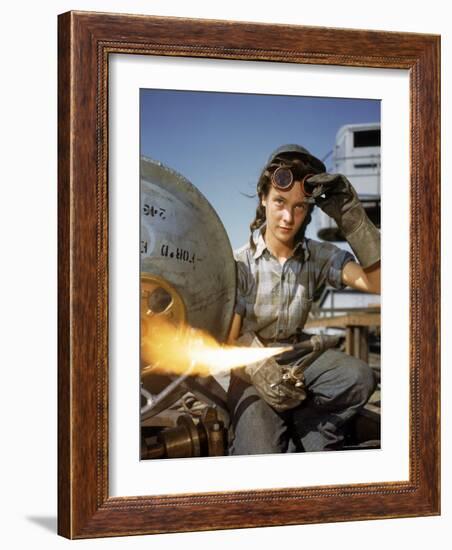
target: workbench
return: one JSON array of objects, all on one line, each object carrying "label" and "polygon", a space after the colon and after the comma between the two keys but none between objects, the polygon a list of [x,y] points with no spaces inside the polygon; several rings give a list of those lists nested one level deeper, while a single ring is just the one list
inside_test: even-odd
[{"label": "workbench", "polygon": [[381,325],[381,317],[380,313],[362,311],[358,313],[349,313],[341,315],[314,318],[307,321],[305,325],[305,329],[316,328],[340,328],[345,329],[346,335],[345,346],[345,350],[348,354],[359,358],[368,363],[369,349],[368,343],[369,327]]}]

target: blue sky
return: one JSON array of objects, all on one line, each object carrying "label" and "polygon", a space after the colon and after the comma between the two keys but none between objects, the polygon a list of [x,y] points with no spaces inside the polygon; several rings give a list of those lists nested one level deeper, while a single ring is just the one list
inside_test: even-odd
[{"label": "blue sky", "polygon": [[[141,90],[141,153],[165,164],[183,175],[203,193],[218,213],[228,233],[233,248],[239,247],[248,240],[250,223],[254,217],[257,200],[243,195],[255,195],[257,178],[270,153],[283,143],[300,143],[321,160],[332,150],[337,132],[343,124],[380,122],[380,104],[379,100],[280,96],[269,95],[159,90]],[[325,161],[328,170],[331,157]]]}]

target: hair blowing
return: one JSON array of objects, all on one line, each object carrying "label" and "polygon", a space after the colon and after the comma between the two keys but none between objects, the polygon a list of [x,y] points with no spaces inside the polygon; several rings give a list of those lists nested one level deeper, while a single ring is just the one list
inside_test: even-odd
[{"label": "hair blowing", "polygon": [[[253,251],[256,247],[253,239],[253,232],[262,227],[266,221],[265,207],[262,204],[262,200],[268,195],[271,185],[271,174],[268,164],[263,170],[259,178],[257,185],[258,204],[254,220],[250,223],[250,230],[251,232],[249,242]],[[313,174],[319,171],[313,167],[308,163],[299,158],[295,158],[289,154],[276,158],[281,162],[279,163],[292,169],[295,178],[300,180],[309,173]],[[304,237],[306,229],[312,218],[313,205],[310,205],[306,216],[294,239],[295,244],[301,241]]]}]

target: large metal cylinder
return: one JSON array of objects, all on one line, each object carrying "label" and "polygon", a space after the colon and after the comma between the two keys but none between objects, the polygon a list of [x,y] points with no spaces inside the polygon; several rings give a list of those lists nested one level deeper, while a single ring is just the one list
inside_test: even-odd
[{"label": "large metal cylinder", "polygon": [[[232,317],[236,290],[235,265],[229,239],[222,223],[215,211],[205,197],[184,177],[156,161],[141,157],[141,271],[144,277],[150,276],[153,294],[144,298],[160,307],[171,306],[171,300],[165,295],[166,291],[178,305],[179,317],[185,316],[188,325],[206,330],[220,341],[225,341]],[[163,280],[166,284],[160,292],[154,283]]]},{"label": "large metal cylinder", "polygon": [[[183,322],[193,327],[205,330],[221,342],[226,340],[232,318],[236,291],[236,279],[235,264],[229,239],[220,219],[206,198],[184,177],[158,162],[142,156],[141,166],[141,317],[159,315],[174,323]],[[178,378],[156,374],[151,367],[142,374],[142,395],[148,400],[142,409],[142,422],[169,407],[187,391],[191,391],[201,400],[218,407],[223,411],[223,417],[227,422],[226,395],[222,386],[211,376],[202,378],[182,376]]]}]

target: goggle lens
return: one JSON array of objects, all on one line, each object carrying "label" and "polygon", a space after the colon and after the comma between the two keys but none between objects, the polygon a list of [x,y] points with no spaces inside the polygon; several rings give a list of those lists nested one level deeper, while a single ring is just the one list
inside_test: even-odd
[{"label": "goggle lens", "polygon": [[289,190],[293,186],[294,180],[293,174],[291,170],[287,167],[281,166],[276,169],[273,173],[271,177],[273,185],[277,188],[283,190]]}]

